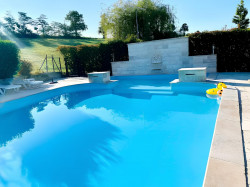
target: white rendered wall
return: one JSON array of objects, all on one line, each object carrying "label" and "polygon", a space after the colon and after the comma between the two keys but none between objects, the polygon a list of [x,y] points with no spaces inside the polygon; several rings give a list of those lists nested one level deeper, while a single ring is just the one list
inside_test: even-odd
[{"label": "white rendered wall", "polygon": [[129,60],[130,61],[112,62],[112,70],[113,74],[118,76],[123,75],[140,75],[163,74],[178,74],[178,69],[182,68],[203,67],[207,67],[207,73],[213,73],[217,71],[217,59],[216,55],[188,56],[189,47],[188,44],[188,38],[182,37],[184,38],[178,38],[159,40],[151,41],[147,42],[137,43],[128,44]]}]

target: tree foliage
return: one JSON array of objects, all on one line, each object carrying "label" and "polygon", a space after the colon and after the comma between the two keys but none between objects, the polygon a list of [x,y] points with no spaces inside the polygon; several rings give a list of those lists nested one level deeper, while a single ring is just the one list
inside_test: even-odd
[{"label": "tree foliage", "polygon": [[11,33],[13,34],[14,33],[17,31],[17,23],[15,19],[11,14],[10,12],[7,12],[6,16],[4,17],[5,23],[4,25],[5,29],[6,29]]},{"label": "tree foliage", "polygon": [[27,16],[27,13],[23,12],[18,12],[19,16],[18,20],[19,22],[17,24],[18,29],[18,33],[23,36],[27,35],[32,33],[31,29],[28,28],[29,25],[33,25],[33,21],[31,17]]},{"label": "tree foliage", "polygon": [[59,46],[58,49],[64,57],[68,65],[71,74],[81,76],[86,74],[86,72],[101,71],[111,71],[111,63],[109,62],[116,61],[127,61],[128,59],[128,50],[127,43],[123,41],[108,41],[110,42],[100,44],[98,45],[89,45],[67,46]]},{"label": "tree foliage", "polygon": [[127,1],[125,2],[121,0],[105,11],[101,16],[100,26],[102,33],[106,38],[111,36],[115,39],[119,39],[124,40],[130,35],[138,35],[139,39],[146,40],[150,40],[157,39],[166,38],[173,34],[176,28],[175,25],[175,20],[176,18],[173,12],[173,9],[168,5],[161,4],[150,0],[138,0],[137,2]]},{"label": "tree foliage", "polygon": [[249,24],[249,19],[247,18],[246,17],[248,13],[248,11],[244,6],[244,0],[241,0],[241,1],[240,5],[239,3],[236,11],[236,14],[233,19],[233,23],[237,24],[238,25],[238,29],[247,29]]},{"label": "tree foliage", "polygon": [[31,73],[33,69],[32,63],[28,61],[24,60],[21,60],[21,62],[18,74],[25,77],[30,77],[31,75]]},{"label": "tree foliage", "polygon": [[50,23],[46,20],[48,19],[46,15],[42,14],[35,20],[34,20],[30,17],[24,12],[18,12],[18,18],[17,20],[12,16],[10,12],[7,12],[3,20],[3,22],[0,21],[0,27],[4,27],[5,29],[4,33],[0,31],[0,36],[3,36],[3,39],[6,32],[5,31],[7,31],[17,37],[28,38],[35,38],[40,36],[45,37],[61,37],[66,38],[81,37],[81,31],[83,31],[87,29],[87,25],[85,24],[83,19],[83,15],[79,13],[76,11],[71,11],[65,16],[65,21],[69,21],[70,24],[65,23],[55,22]]},{"label": "tree foliage", "polygon": [[69,29],[69,30],[74,32],[75,37],[77,37],[81,35],[79,32],[79,31],[83,31],[87,29],[87,26],[84,21],[83,17],[84,16],[76,11],[70,11],[66,16],[65,20],[66,20],[70,22]]},{"label": "tree foliage", "polygon": [[46,36],[49,32],[51,28],[49,25],[49,24],[46,20],[48,19],[46,15],[42,14],[37,18],[37,19],[36,23],[38,31],[43,35],[41,36]]},{"label": "tree foliage", "polygon": [[0,79],[12,78],[14,74],[15,76],[17,69],[18,71],[19,63],[19,50],[15,44],[9,41],[3,40],[5,41],[1,40],[0,41]]},{"label": "tree foliage", "polygon": [[181,32],[182,32],[184,36],[187,34],[185,34],[188,30],[189,32],[189,29],[187,23],[185,23],[181,26],[180,31]]},{"label": "tree foliage", "polygon": [[234,29],[226,31],[218,31],[204,32],[189,34],[189,56],[198,55],[208,55],[212,54],[213,50],[213,46],[215,46],[215,53],[217,56],[217,72],[250,72],[250,30]]}]

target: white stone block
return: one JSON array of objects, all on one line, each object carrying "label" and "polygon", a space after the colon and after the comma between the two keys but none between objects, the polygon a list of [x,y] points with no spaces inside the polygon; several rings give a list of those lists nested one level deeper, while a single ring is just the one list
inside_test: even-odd
[{"label": "white stone block", "polygon": [[92,83],[105,83],[110,82],[110,72],[108,71],[106,72],[96,72],[88,73],[89,82]]},{"label": "white stone block", "polygon": [[181,82],[201,82],[206,81],[206,67],[201,67],[203,68],[182,68],[178,70],[179,76],[180,83]]}]

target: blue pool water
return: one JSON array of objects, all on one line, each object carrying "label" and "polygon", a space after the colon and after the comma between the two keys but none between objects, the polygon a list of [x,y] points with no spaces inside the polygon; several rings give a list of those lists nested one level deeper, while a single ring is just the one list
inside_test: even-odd
[{"label": "blue pool water", "polygon": [[0,186],[37,186],[54,187],[58,186],[109,187],[170,187],[187,186],[194,187],[202,186],[219,105],[217,100],[209,99],[205,96],[204,88],[199,88],[187,91],[172,92],[168,83],[174,78],[171,76],[157,76],[153,78],[144,77],[121,78],[114,88],[98,90],[98,85],[93,89],[83,89],[85,86],[76,86],[48,92],[10,102],[0,106],[1,111],[0,116]]}]

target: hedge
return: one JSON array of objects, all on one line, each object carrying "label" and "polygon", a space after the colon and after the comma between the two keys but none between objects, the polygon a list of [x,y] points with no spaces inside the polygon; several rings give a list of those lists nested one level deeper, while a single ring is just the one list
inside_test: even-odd
[{"label": "hedge", "polygon": [[16,73],[19,67],[19,50],[15,44],[9,41],[5,40],[0,40],[0,79],[12,78]]},{"label": "hedge", "polygon": [[93,45],[66,46],[59,46],[58,49],[64,57],[67,62],[69,70],[71,74],[81,76],[86,75],[87,72],[100,71],[111,71],[111,62],[114,61],[123,61],[128,60],[128,50],[127,45],[125,42],[121,41],[111,41],[105,44]]},{"label": "hedge", "polygon": [[189,56],[196,55],[205,55],[212,54],[212,46],[215,45],[215,54],[217,54],[217,72],[250,72],[250,30],[232,30],[230,31],[218,31],[198,33],[190,34],[189,37]]}]

